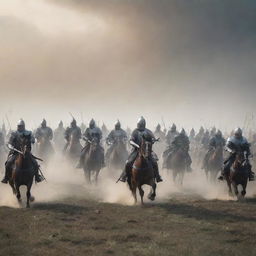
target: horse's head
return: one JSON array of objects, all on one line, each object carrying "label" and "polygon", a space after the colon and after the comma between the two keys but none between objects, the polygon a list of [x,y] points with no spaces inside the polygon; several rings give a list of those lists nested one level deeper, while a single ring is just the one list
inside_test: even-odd
[{"label": "horse's head", "polygon": [[246,152],[242,151],[240,151],[236,153],[236,158],[233,165],[234,169],[239,169],[239,168],[244,166],[245,165],[247,161]]},{"label": "horse's head", "polygon": [[147,158],[151,157],[152,153],[152,146],[153,144],[152,137],[144,135],[143,134],[142,139],[139,152],[140,152],[141,156],[142,156],[146,159],[149,159]]},{"label": "horse's head", "polygon": [[98,148],[99,144],[99,140],[97,138],[93,138],[89,143],[90,143],[90,150],[91,152],[95,152]]},{"label": "horse's head", "polygon": [[22,135],[24,136],[20,136],[19,139],[19,147],[20,155],[24,157],[29,153],[30,153],[31,149],[30,146],[30,142],[31,140],[30,135],[26,136],[27,135]]}]

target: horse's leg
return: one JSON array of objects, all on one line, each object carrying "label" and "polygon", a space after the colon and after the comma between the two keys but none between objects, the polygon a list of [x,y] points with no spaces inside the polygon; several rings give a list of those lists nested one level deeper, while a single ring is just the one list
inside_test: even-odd
[{"label": "horse's leg", "polygon": [[232,189],[231,186],[231,182],[229,178],[230,177],[226,177],[228,188],[228,190],[229,196],[233,197]]},{"label": "horse's leg", "polygon": [[151,191],[148,197],[151,201],[155,201],[154,200],[156,196],[156,188],[157,186],[155,182],[153,181],[151,185],[152,189],[151,187]]},{"label": "horse's leg", "polygon": [[99,168],[98,170],[96,170],[95,184],[97,185],[98,183],[98,178],[100,170]]},{"label": "horse's leg", "polygon": [[30,193],[31,188],[31,184],[30,184],[28,185],[27,186],[27,194],[26,192],[27,200],[26,207],[29,208],[30,208],[30,203],[31,191]]},{"label": "horse's leg", "polygon": [[138,186],[138,187],[141,199],[141,204],[143,205],[144,204],[143,200],[144,194],[144,190],[143,190],[141,185]]},{"label": "horse's leg", "polygon": [[238,200],[239,198],[239,193],[237,184],[234,183],[236,182],[232,182],[232,186],[234,190],[235,194],[237,198]]},{"label": "horse's leg", "polygon": [[137,186],[136,181],[132,181],[134,180],[130,181],[132,182],[132,194],[134,198],[134,204],[137,204],[137,192],[136,194],[137,190]]},{"label": "horse's leg", "polygon": [[244,198],[246,194],[247,182],[246,180],[242,186],[243,189],[241,193],[242,197]]},{"label": "horse's leg", "polygon": [[177,172],[174,170],[172,170],[173,176],[173,180],[175,184],[176,182]]},{"label": "horse's leg", "polygon": [[21,201],[20,187],[20,186],[16,184],[16,189],[17,193],[16,196],[19,203],[21,203],[22,199]]}]

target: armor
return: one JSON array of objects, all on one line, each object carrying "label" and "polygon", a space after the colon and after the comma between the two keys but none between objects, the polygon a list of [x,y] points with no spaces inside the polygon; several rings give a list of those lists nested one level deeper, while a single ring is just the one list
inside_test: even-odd
[{"label": "armor", "polygon": [[[234,132],[234,136],[231,136],[227,141],[226,146],[226,150],[230,153],[228,157],[224,162],[224,168],[223,168],[221,176],[219,178],[221,181],[223,178],[223,176],[228,175],[230,171],[230,169],[234,162],[236,158],[237,153],[242,151],[246,152],[246,156],[247,158],[251,155],[250,146],[250,145],[247,140],[242,134],[242,130],[240,128],[236,128]],[[248,169],[249,175],[249,180],[252,181],[254,180],[254,171],[253,173],[251,169],[251,165],[249,162],[249,171]]]},{"label": "armor", "polygon": [[175,137],[169,148],[168,154],[166,155],[163,168],[167,168],[167,161],[172,155],[175,152],[179,149],[182,148],[186,153],[186,160],[188,172],[189,171],[193,170],[191,168],[192,160],[189,154],[190,142],[188,137],[184,129],[182,129],[180,133]]},{"label": "armor", "polygon": [[195,138],[195,131],[193,127],[190,132],[189,139],[192,140]]},{"label": "armor", "polygon": [[51,139],[52,141],[53,136],[53,132],[51,128],[46,126],[44,125],[46,125],[46,121],[44,120],[45,122],[42,123],[42,126],[37,129],[35,133],[35,138],[40,141],[41,138],[43,138],[50,141]]},{"label": "armor", "polygon": [[63,122],[61,120],[60,122],[57,129],[54,132],[54,137],[53,137],[55,145],[56,145],[62,150],[64,146],[65,143],[64,138],[65,130],[63,126]]},{"label": "armor", "polygon": [[208,130],[207,129],[201,140],[201,143],[204,149],[207,149],[209,144],[210,138],[210,134]]},{"label": "armor", "polygon": [[63,151],[65,152],[68,147],[70,143],[71,137],[72,134],[73,138],[73,139],[77,141],[78,144],[82,136],[81,131],[81,129],[77,126],[76,121],[77,120],[73,119],[70,125],[70,127],[69,127],[65,130],[64,137],[66,141],[66,144]]},{"label": "armor", "polygon": [[91,129],[95,128],[96,124],[95,125],[95,120],[93,119],[92,118],[89,124],[89,128]]},{"label": "armor", "polygon": [[115,123],[115,129],[111,131],[107,138],[106,139],[107,144],[110,145],[106,153],[106,159],[109,159],[110,156],[113,151],[114,147],[115,147],[115,143],[119,140],[119,141],[123,141],[124,144],[127,140],[127,136],[126,132],[122,129],[121,128],[121,124],[119,120]]},{"label": "armor", "polygon": [[202,169],[206,169],[206,167],[208,160],[210,156],[214,149],[215,150],[218,146],[223,147],[224,147],[226,142],[225,143],[225,139],[222,136],[222,134],[220,130],[218,130],[216,134],[210,139],[208,147],[208,150],[204,158],[203,163]]},{"label": "armor", "polygon": [[[83,139],[87,142],[80,156],[79,162],[77,166],[77,168],[82,168],[83,166],[83,162],[84,158],[88,151],[90,147],[90,143],[88,142],[95,140],[99,143],[101,142],[102,136],[102,131],[96,125],[94,120],[92,119],[89,124],[89,129],[88,127],[83,135]],[[104,159],[104,149],[100,144],[101,155],[100,159],[101,159],[103,168],[105,166]]]},{"label": "armor", "polygon": [[[12,149],[16,149],[20,150],[21,146],[20,144],[21,138],[25,136],[30,139],[28,141],[27,148],[30,152],[32,147],[31,144],[35,144],[35,140],[33,136],[31,131],[28,131],[24,129],[23,128],[25,128],[25,123],[22,119],[18,123],[18,127],[17,131],[13,132],[12,133],[9,140],[8,144],[11,149],[9,153],[8,158],[5,165],[6,170],[5,171],[5,176],[3,180],[2,179],[2,183],[7,183],[9,179],[9,175],[12,170],[12,167],[17,157],[18,153],[14,150]],[[38,170],[39,170],[39,166],[37,162],[34,157],[31,157],[32,164],[34,168],[35,174],[35,178],[36,182],[41,182],[43,178],[39,175]],[[20,127],[23,127],[21,131]]]},{"label": "armor", "polygon": [[146,121],[142,115],[138,120],[137,123],[137,129],[143,131],[146,127]]},{"label": "armor", "polygon": [[158,124],[154,133],[155,137],[160,138],[160,139],[162,142],[165,138],[165,133],[161,130],[161,126],[162,125]]},{"label": "armor", "polygon": [[[141,144],[142,140],[142,136],[148,140],[152,140],[153,143],[155,140],[154,134],[148,129],[146,127],[146,123],[145,119],[142,117],[138,120],[137,127],[134,131],[133,131],[130,139],[130,143],[133,147],[131,154],[129,156],[125,166],[125,169],[121,175],[120,179],[119,180],[123,182],[125,182],[127,178],[127,175],[131,172],[133,164],[137,156],[138,152],[138,146]],[[161,176],[159,175],[159,171],[157,161],[158,160],[156,155],[153,151],[152,154],[151,158],[154,171],[156,180],[157,182],[161,182],[162,180]]]},{"label": "armor", "polygon": [[201,126],[199,131],[197,135],[195,136],[195,140],[199,143],[201,143],[202,139],[204,135],[204,128]]}]

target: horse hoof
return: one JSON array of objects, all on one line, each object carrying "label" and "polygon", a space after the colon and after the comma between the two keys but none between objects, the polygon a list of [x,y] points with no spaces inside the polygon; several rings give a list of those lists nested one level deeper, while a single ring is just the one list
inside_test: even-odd
[{"label": "horse hoof", "polygon": [[33,196],[30,197],[30,202],[34,202],[35,201],[35,197]]},{"label": "horse hoof", "polygon": [[30,208],[30,205],[27,205],[26,208]]},{"label": "horse hoof", "polygon": [[155,196],[152,196],[152,195],[148,197],[149,200],[154,201],[155,200]]}]

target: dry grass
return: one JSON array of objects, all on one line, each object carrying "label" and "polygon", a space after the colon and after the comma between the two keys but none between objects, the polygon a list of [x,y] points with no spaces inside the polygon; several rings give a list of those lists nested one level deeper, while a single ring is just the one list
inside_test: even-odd
[{"label": "dry grass", "polygon": [[35,203],[31,209],[17,209],[5,207],[0,207],[0,255],[113,255],[200,255],[204,256],[211,255],[256,255],[256,199],[250,199],[242,203],[231,201],[209,201],[199,198],[186,198],[175,194],[169,201],[164,203],[148,204],[144,207],[136,206],[125,206],[114,204],[98,203],[94,201],[77,199],[68,199],[54,203]]}]

